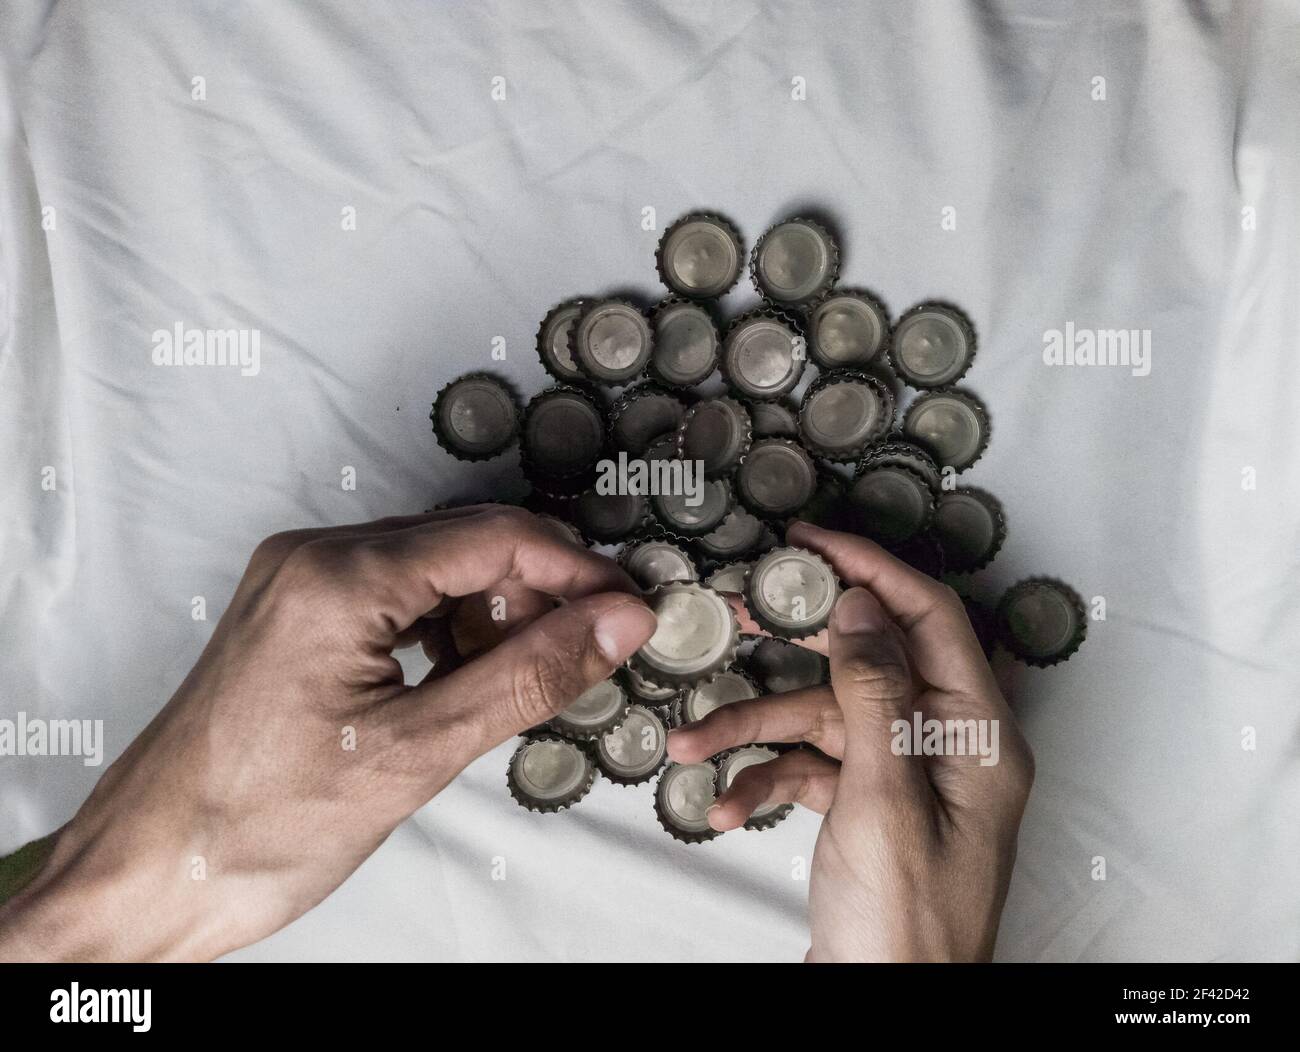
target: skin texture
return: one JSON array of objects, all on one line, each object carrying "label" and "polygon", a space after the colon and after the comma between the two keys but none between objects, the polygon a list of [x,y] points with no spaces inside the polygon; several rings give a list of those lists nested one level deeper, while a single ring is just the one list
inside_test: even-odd
[{"label": "skin texture", "polygon": [[[36,876],[0,909],[0,960],[208,960],[270,935],[324,899],[407,818],[476,758],[519,732],[545,721],[613,670],[652,635],[656,621],[616,563],[579,547],[562,527],[517,509],[484,506],[351,526],[279,534],[260,544],[199,662],[161,712],[105,774],[77,815],[57,834]],[[827,632],[807,644],[830,656],[833,686],[728,705],[669,737],[672,758],[687,763],[753,741],[803,741],[807,747],[743,771],[710,814],[715,829],[735,829],[760,803],[797,801],[827,815],[816,844],[810,890],[811,960],[972,960],[991,956],[1033,765],[955,593],[898,562],[869,541],[799,524],[788,538],[827,557],[848,585]],[[1001,763],[981,768],[969,757],[895,757],[889,723],[915,710],[940,719],[956,716],[999,719]],[[435,667],[422,683],[407,687],[392,650],[420,642]]]},{"label": "skin texture", "polygon": [[[990,960],[1015,857],[1017,834],[1033,778],[1033,759],[987,663],[959,598],[950,588],[910,568],[866,539],[799,524],[790,528],[787,540],[827,557],[846,586],[827,631],[803,643],[830,657],[832,685],[730,704],[669,735],[669,757],[688,764],[749,742],[804,742],[809,746],[743,770],[710,812],[710,825],[719,830],[737,829],[761,803],[796,801],[826,815],[816,844],[810,883],[811,961]],[[897,756],[891,748],[894,720],[911,720],[914,710],[927,719],[982,719],[999,721],[999,763],[981,767],[978,756]],[[757,631],[740,608],[743,629]]]},{"label": "skin texture", "polygon": [[[549,718],[604,677],[653,634],[655,619],[617,565],[574,544],[564,531],[518,509],[482,507],[355,526],[277,534],[260,545],[201,658],[169,703],[105,774],[77,815],[62,831],[36,879],[0,909],[0,959],[208,959],[266,937],[326,898],[407,817],[449,783],[469,762],[512,736]],[[392,649],[421,640],[436,667],[423,684],[407,688]],[[506,621],[487,617],[493,596],[505,596]],[[206,879],[194,880],[196,859],[202,859]],[[343,747],[351,727],[357,748]]]}]

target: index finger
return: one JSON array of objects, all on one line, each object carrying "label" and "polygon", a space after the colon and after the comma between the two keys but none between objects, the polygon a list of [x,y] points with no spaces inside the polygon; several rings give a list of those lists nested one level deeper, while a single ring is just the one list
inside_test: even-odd
[{"label": "index finger", "polygon": [[917,672],[932,686],[961,694],[990,685],[993,677],[961,601],[952,589],[911,567],[865,537],[826,530],[800,521],[786,532],[791,543],[812,549],[827,558],[846,585],[868,587],[906,635],[909,653]]},{"label": "index finger", "polygon": [[396,635],[447,597],[464,597],[509,580],[550,596],[572,599],[600,592],[640,593],[634,582],[614,561],[581,547],[525,510],[504,506],[489,506],[474,514],[426,523],[388,533],[310,543],[299,550],[304,558],[320,558],[332,564],[336,559],[343,565],[328,567],[350,595],[348,601],[380,622],[387,635]]}]

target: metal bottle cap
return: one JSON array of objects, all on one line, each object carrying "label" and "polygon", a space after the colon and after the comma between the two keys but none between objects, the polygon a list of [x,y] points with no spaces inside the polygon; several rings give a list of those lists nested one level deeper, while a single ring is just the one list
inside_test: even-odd
[{"label": "metal bottle cap", "polygon": [[721,343],[717,324],[709,310],[701,304],[685,300],[671,298],[661,302],[651,315],[655,339],[648,371],[666,386],[681,388],[697,385],[709,377],[717,366]]},{"label": "metal bottle cap", "polygon": [[792,218],[774,226],[763,235],[755,246],[751,261],[751,273],[756,288],[765,298],[782,305],[802,305],[819,298],[835,283],[839,267],[839,250],[830,233],[811,219]]},{"label": "metal bottle cap", "polygon": [[829,662],[824,656],[810,649],[776,638],[761,639],[749,658],[748,667],[766,693],[782,693],[826,684],[829,680]]},{"label": "metal bottle cap", "polygon": [[963,597],[963,603],[974,632],[986,657],[992,656],[997,640],[997,621],[996,612],[984,603],[969,597]]},{"label": "metal bottle cap", "polygon": [[734,508],[715,529],[695,539],[695,549],[708,560],[729,560],[752,553],[760,549],[770,531],[766,525],[743,508]]},{"label": "metal bottle cap", "polygon": [[589,378],[607,384],[627,383],[642,373],[651,354],[652,338],[649,323],[642,311],[630,304],[619,300],[604,300],[589,304],[574,324],[571,331],[571,345],[576,364]]},{"label": "metal bottle cap", "polygon": [[437,441],[451,454],[461,460],[485,460],[500,454],[516,439],[519,427],[519,407],[514,394],[504,382],[488,374],[471,373],[452,381],[440,391],[432,407],[430,416]]},{"label": "metal bottle cap", "polygon": [[573,503],[572,515],[575,523],[588,540],[600,543],[615,543],[628,537],[646,525],[650,516],[649,504],[645,496],[630,494],[602,494],[593,489],[588,489],[579,495]]},{"label": "metal bottle cap", "polygon": [[664,433],[677,431],[687,410],[684,402],[670,392],[652,383],[643,383],[629,389],[620,396],[611,408],[609,416],[610,437],[614,448],[639,456]]},{"label": "metal bottle cap", "polygon": [[932,529],[899,544],[890,545],[892,554],[913,568],[937,580],[942,579],[946,569],[944,552]]},{"label": "metal bottle cap", "polygon": [[659,621],[655,633],[630,659],[630,666],[651,683],[660,686],[687,686],[707,680],[727,667],[734,659],[738,644],[738,628],[729,605],[719,594],[698,583],[688,582],[670,582],[658,586],[643,597]]},{"label": "metal bottle cap", "polygon": [[730,289],[739,278],[743,265],[743,248],[739,235],[731,224],[713,214],[693,213],[682,217],[669,226],[660,241],[656,255],[657,268],[663,283],[679,295],[696,298],[716,298]]},{"label": "metal bottle cap", "polygon": [[706,579],[706,585],[718,592],[743,595],[745,578],[753,563],[745,562],[732,562],[719,567]]},{"label": "metal bottle cap", "polygon": [[523,450],[529,469],[542,477],[559,478],[581,475],[592,468],[603,452],[605,435],[604,418],[599,408],[586,394],[574,387],[558,386],[542,392],[530,400],[524,414],[522,433]]},{"label": "metal bottle cap", "polygon": [[668,764],[660,776],[656,792],[656,812],[663,828],[681,842],[698,843],[713,839],[720,834],[708,825],[708,809],[716,800],[715,784],[716,770],[710,762],[693,764]]},{"label": "metal bottle cap", "polygon": [[803,338],[798,332],[793,318],[778,312],[756,311],[737,318],[729,328],[723,344],[721,368],[725,380],[742,398],[775,399],[791,391],[799,383],[805,364]]},{"label": "metal bottle cap", "polygon": [[926,449],[940,466],[950,466],[959,471],[966,469],[979,459],[987,445],[990,431],[986,409],[974,396],[957,390],[926,392],[917,397],[908,409],[903,420],[903,430],[906,436]]},{"label": "metal bottle cap", "polygon": [[649,708],[634,704],[627,711],[626,717],[620,726],[602,736],[596,745],[596,759],[601,770],[610,781],[620,785],[636,785],[650,780],[666,760],[667,728],[658,715]]},{"label": "metal bottle cap", "polygon": [[935,509],[933,532],[943,549],[945,566],[950,572],[969,572],[983,568],[993,560],[1005,540],[1005,522],[1000,503],[988,492],[974,488],[962,488],[941,494]]},{"label": "metal bottle cap", "polygon": [[697,581],[699,577],[697,569],[689,554],[676,544],[662,538],[650,538],[628,546],[620,556],[619,561],[626,572],[645,590],[670,581]]},{"label": "metal bottle cap", "polygon": [[556,305],[544,318],[539,328],[536,341],[539,358],[544,368],[559,381],[566,383],[579,383],[585,381],[586,377],[579,368],[574,358],[570,343],[571,330],[574,323],[589,302],[583,299],[575,299]]},{"label": "metal bottle cap", "polygon": [[909,468],[921,475],[936,496],[941,492],[942,477],[939,467],[929,453],[919,445],[898,437],[892,437],[868,448],[865,452],[859,470],[890,464],[894,464]]},{"label": "metal bottle cap", "polygon": [[744,403],[750,415],[753,436],[757,438],[774,437],[798,439],[798,418],[791,408],[779,401],[750,401]]},{"label": "metal bottle cap", "polygon": [[810,451],[832,460],[856,461],[868,445],[888,432],[893,422],[894,402],[892,392],[877,378],[864,373],[842,371],[825,375],[808,388],[802,401],[799,414],[800,434]]},{"label": "metal bottle cap", "polygon": [[837,473],[819,468],[817,475],[817,485],[811,498],[798,512],[798,518],[824,528],[840,531],[850,531],[857,528],[859,515],[848,500],[845,484]]},{"label": "metal bottle cap", "polygon": [[775,636],[790,639],[802,639],[816,634],[828,625],[830,615],[840,591],[839,583],[830,565],[812,551],[787,547],[774,549],[756,560],[746,582],[745,601],[750,615],[759,626]]},{"label": "metal bottle cap", "polygon": [[606,679],[587,690],[565,709],[549,720],[548,727],[565,737],[576,740],[589,741],[597,738],[621,724],[626,716],[629,706],[629,699],[623,688],[613,679]]},{"label": "metal bottle cap", "polygon": [[809,318],[809,351],[814,361],[824,368],[843,368],[860,369],[875,360],[889,340],[890,332],[888,313],[882,304],[868,293],[856,291],[841,291],[830,295],[813,309]]},{"label": "metal bottle cap", "polygon": [[899,320],[894,330],[890,358],[895,371],[904,382],[916,388],[927,389],[942,387],[954,383],[968,371],[975,357],[976,343],[974,330],[968,318],[959,310],[946,304],[930,302],[911,307]]},{"label": "metal bottle cap", "polygon": [[659,708],[670,706],[679,695],[679,688],[675,686],[662,687],[647,680],[629,666],[623,666],[622,673],[625,686],[631,696],[638,702],[649,708]]},{"label": "metal bottle cap", "polygon": [[862,513],[862,528],[873,538],[883,543],[898,544],[911,539],[928,526],[935,507],[933,493],[922,476],[910,468],[894,464],[881,464],[867,467],[859,473],[849,492],[850,498]]},{"label": "metal bottle cap", "polygon": [[796,514],[812,497],[818,485],[818,475],[814,462],[797,443],[782,439],[764,439],[753,444],[747,457],[737,473],[737,490],[740,500],[757,515],[765,518],[784,519]]},{"label": "metal bottle cap", "polygon": [[1038,577],[1019,582],[1007,590],[998,605],[997,616],[999,641],[1016,657],[1031,666],[1048,667],[1066,659],[1078,649],[1086,636],[1086,617],[1082,602],[1076,593],[1066,585],[1053,579]]},{"label": "metal bottle cap", "polygon": [[528,736],[512,756],[507,773],[507,785],[512,796],[523,806],[530,810],[545,813],[558,812],[581,800],[591,788],[595,775],[595,765],[584,749],[572,742],[550,732]]},{"label": "metal bottle cap", "polygon": [[675,708],[674,723],[679,726],[702,719],[711,712],[725,705],[758,697],[759,689],[744,673],[731,668],[720,673],[712,679],[686,690]]},{"label": "metal bottle cap", "polygon": [[[746,768],[775,760],[779,754],[773,749],[756,744],[741,747],[726,753],[717,760],[717,789],[719,797],[729,789],[739,773]],[[793,811],[793,803],[767,803],[759,806],[745,823],[744,828],[751,830],[761,830],[770,828],[780,822]]]},{"label": "metal bottle cap", "polygon": [[731,398],[723,397],[697,402],[688,409],[682,419],[677,438],[678,455],[682,460],[703,462],[705,478],[711,479],[729,475],[743,459],[750,446],[752,435],[750,415],[743,405]]},{"label": "metal bottle cap", "polygon": [[651,497],[651,504],[655,517],[666,530],[684,537],[692,537],[710,532],[722,522],[734,506],[734,499],[730,483],[725,478],[703,482],[699,503],[695,505],[687,504],[688,495],[684,492],[661,493]]}]

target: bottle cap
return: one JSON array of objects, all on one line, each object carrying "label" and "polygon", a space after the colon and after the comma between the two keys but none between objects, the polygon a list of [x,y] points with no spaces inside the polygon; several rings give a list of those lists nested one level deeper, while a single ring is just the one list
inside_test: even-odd
[{"label": "bottle cap", "polygon": [[940,495],[935,509],[933,532],[943,549],[945,566],[949,572],[969,572],[980,569],[989,564],[1000,549],[1006,537],[1005,521],[1000,503],[988,492],[973,488],[960,488]]},{"label": "bottle cap", "polygon": [[637,785],[649,781],[666,761],[667,729],[662,719],[649,708],[639,705],[631,705],[621,725],[602,736],[596,745],[596,759],[601,770],[610,781],[623,786]]},{"label": "bottle cap", "polygon": [[695,581],[699,579],[698,571],[689,554],[679,546],[664,538],[652,537],[628,545],[620,556],[619,561],[624,570],[645,590],[670,581]]},{"label": "bottle cap", "polygon": [[757,401],[749,400],[744,403],[750,415],[752,432],[755,438],[774,437],[798,439],[798,420],[795,412],[781,401]]},{"label": "bottle cap", "polygon": [[699,461],[703,463],[705,479],[712,479],[729,475],[743,459],[750,446],[752,436],[750,416],[745,407],[735,400],[726,396],[697,402],[684,413],[677,437],[677,455],[683,461]]},{"label": "bottle cap", "polygon": [[658,709],[671,706],[679,694],[679,688],[675,686],[662,687],[652,683],[644,678],[631,667],[625,666],[621,671],[625,688],[636,701],[646,707]]},{"label": "bottle cap", "polygon": [[657,268],[664,285],[682,296],[697,298],[717,298],[736,284],[743,267],[743,245],[735,228],[724,219],[711,214],[694,213],[681,217],[665,230],[656,253]]},{"label": "bottle cap", "polygon": [[783,693],[822,685],[829,682],[829,662],[824,656],[810,649],[777,638],[762,638],[749,657],[748,668],[766,693]]},{"label": "bottle cap", "polygon": [[985,604],[970,597],[963,597],[962,601],[975,634],[986,657],[991,658],[997,641],[997,621],[996,612]]},{"label": "bottle cap", "polygon": [[743,508],[733,509],[715,529],[694,539],[694,546],[701,556],[711,561],[732,560],[759,550],[770,531],[766,525]]},{"label": "bottle cap", "polygon": [[1086,614],[1080,597],[1068,586],[1054,579],[1036,577],[1024,580],[1009,588],[1000,601],[996,612],[999,640],[1019,660],[1036,667],[1048,667],[1066,659],[1078,649],[1086,636]]},{"label": "bottle cap", "polygon": [[893,555],[913,568],[937,580],[942,578],[946,569],[943,550],[931,529],[899,544],[891,545],[890,549]]},{"label": "bottle cap", "polygon": [[577,699],[548,722],[548,727],[566,738],[583,741],[594,740],[622,723],[630,706],[627,694],[617,681],[611,678],[598,683],[580,695]]},{"label": "bottle cap", "polygon": [[739,641],[737,625],[729,605],[719,594],[696,582],[670,582],[658,586],[645,595],[645,601],[656,615],[658,623],[652,638],[632,655],[629,663],[641,676],[660,687],[692,685],[710,679],[733,662]]},{"label": "bottle cap", "polygon": [[979,459],[988,443],[990,428],[986,410],[980,401],[968,393],[955,390],[924,392],[914,400],[903,418],[903,430],[906,437],[925,448],[939,465],[952,467],[958,471],[965,470]]},{"label": "bottle cap", "polygon": [[876,359],[889,340],[890,332],[888,313],[881,302],[868,293],[859,291],[838,291],[826,297],[810,312],[808,329],[809,351],[816,364],[827,369],[840,368],[861,369]]},{"label": "bottle cap", "polygon": [[802,305],[817,300],[829,290],[838,276],[839,264],[838,246],[829,232],[816,222],[803,218],[793,218],[777,224],[766,232],[755,245],[751,260],[751,274],[755,287],[764,298],[780,305]]},{"label": "bottle cap", "polygon": [[780,312],[760,310],[741,315],[731,324],[724,339],[721,362],[723,376],[728,385],[743,398],[758,399],[774,399],[790,392],[798,384],[805,366],[804,341],[793,318]]},{"label": "bottle cap", "polygon": [[713,678],[685,690],[673,708],[673,725],[680,726],[700,720],[714,710],[737,701],[752,699],[759,696],[759,690],[755,683],[741,671],[733,668],[723,671]]},{"label": "bottle cap", "polygon": [[936,496],[941,492],[942,478],[939,467],[929,453],[919,445],[898,436],[893,436],[868,448],[865,452],[859,470],[890,464],[894,464],[909,468],[921,475]]},{"label": "bottle cap", "polygon": [[458,459],[470,461],[485,460],[498,455],[514,442],[519,430],[519,407],[514,392],[502,381],[486,373],[469,373],[447,384],[438,394],[430,413],[434,433],[439,444]]},{"label": "bottle cap", "polygon": [[547,813],[558,812],[581,800],[590,791],[595,775],[595,765],[584,748],[553,733],[540,733],[528,736],[512,756],[507,772],[507,785],[512,796],[523,806],[532,811]]},{"label": "bottle cap", "polygon": [[588,488],[573,501],[572,518],[587,539],[599,543],[616,543],[629,537],[647,524],[650,517],[649,503],[644,496],[632,494],[603,494]]},{"label": "bottle cap", "polygon": [[[774,749],[754,744],[727,751],[717,759],[717,790],[719,797],[729,789],[740,771],[755,765],[775,760],[779,755]],[[750,830],[764,830],[776,825],[793,811],[793,803],[767,803],[759,806],[745,823],[744,828]]]},{"label": "bottle cap", "polygon": [[749,562],[732,562],[719,567],[706,579],[706,585],[717,592],[743,595],[745,577],[753,564]]},{"label": "bottle cap", "polygon": [[831,460],[856,461],[869,444],[881,438],[893,426],[894,396],[885,384],[875,377],[861,372],[839,371],[824,375],[809,387],[802,400],[798,418],[801,437],[809,451]]},{"label": "bottle cap", "polygon": [[654,341],[648,372],[668,387],[682,388],[694,386],[708,378],[717,366],[721,342],[717,324],[711,312],[702,304],[670,297],[657,305],[652,314]]},{"label": "bottle cap", "polygon": [[703,481],[698,504],[688,504],[688,497],[683,488],[674,488],[673,492],[656,494],[651,497],[651,504],[655,517],[666,530],[683,537],[693,537],[708,533],[722,523],[735,504],[730,482],[724,478],[711,481]]},{"label": "bottle cap", "polygon": [[890,357],[894,370],[903,381],[913,387],[923,389],[939,388],[954,383],[968,371],[975,357],[976,341],[973,327],[965,314],[950,305],[928,301],[913,307],[903,314],[894,329]]},{"label": "bottle cap", "polygon": [[856,510],[848,501],[846,487],[840,476],[832,471],[819,468],[817,474],[817,486],[808,502],[799,511],[797,517],[820,527],[840,531],[851,531],[857,528],[859,516]]},{"label": "bottle cap", "polygon": [[753,444],[736,477],[739,500],[753,513],[763,518],[784,519],[793,516],[811,499],[818,486],[818,474],[814,462],[796,442],[783,439],[763,439]]},{"label": "bottle cap", "polygon": [[721,835],[708,825],[708,809],[716,800],[715,786],[716,770],[710,762],[691,764],[669,763],[660,775],[656,791],[656,812],[661,825],[677,840],[687,843],[701,843]]},{"label": "bottle cap", "polygon": [[886,544],[899,544],[913,538],[928,526],[935,507],[934,497],[924,478],[911,468],[895,464],[880,464],[875,466],[867,465],[860,471],[849,492],[850,499],[860,511],[862,529],[872,538]]},{"label": "bottle cap", "polygon": [[588,300],[574,299],[556,305],[544,318],[539,328],[536,341],[539,358],[544,368],[561,383],[582,383],[587,379],[578,366],[573,356],[570,342],[572,325],[587,306]]},{"label": "bottle cap", "polygon": [[668,432],[677,432],[686,411],[685,403],[670,392],[652,383],[642,383],[625,391],[615,402],[609,412],[609,428],[613,447],[639,457],[658,438]]},{"label": "bottle cap", "polygon": [[581,476],[592,469],[604,450],[605,426],[602,412],[584,392],[572,386],[556,386],[540,393],[530,400],[524,413],[522,429],[522,445],[529,473],[541,478],[552,479]]},{"label": "bottle cap", "polygon": [[814,635],[826,627],[840,590],[839,583],[830,565],[813,552],[797,548],[776,548],[756,560],[746,581],[745,602],[752,619],[763,629],[775,636],[788,639],[803,639]]},{"label": "bottle cap", "polygon": [[620,384],[629,382],[642,373],[650,357],[652,338],[649,322],[641,310],[631,304],[618,300],[604,300],[589,303],[573,325],[570,333],[571,347],[577,365],[590,379],[607,384]]}]

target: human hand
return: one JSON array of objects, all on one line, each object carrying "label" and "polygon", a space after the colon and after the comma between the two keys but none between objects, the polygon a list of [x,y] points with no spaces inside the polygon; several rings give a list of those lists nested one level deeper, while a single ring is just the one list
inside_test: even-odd
[{"label": "human hand", "polygon": [[[958,596],[950,588],[911,568],[866,539],[801,523],[790,528],[788,541],[826,556],[848,588],[837,603],[829,630],[804,643],[830,656],[832,685],[728,704],[669,736],[669,755],[679,763],[699,762],[720,751],[753,742],[807,742],[818,750],[799,749],[742,770],[709,815],[713,829],[735,829],[763,803],[798,802],[826,815],[816,843],[810,883],[811,960],[973,960],[990,959],[1015,857],[1017,834],[1033,777],[1033,757],[999,689]],[[953,755],[951,733],[942,756],[896,755],[892,748],[898,719],[911,724],[914,711],[928,721],[987,721],[998,762],[985,766],[977,755]]]},{"label": "human hand", "polygon": [[[0,959],[186,959],[215,957],[277,931],[329,895],[401,822],[448,784],[468,763],[512,736],[553,716],[611,671],[652,635],[655,621],[631,581],[613,562],[577,546],[560,529],[518,509],[484,506],[358,525],[277,534],[260,544],[200,660],[168,704],[106,773],[74,819],[59,832],[51,854],[30,884],[0,909]],[[435,667],[422,684],[408,688],[392,650],[420,638]]]}]

